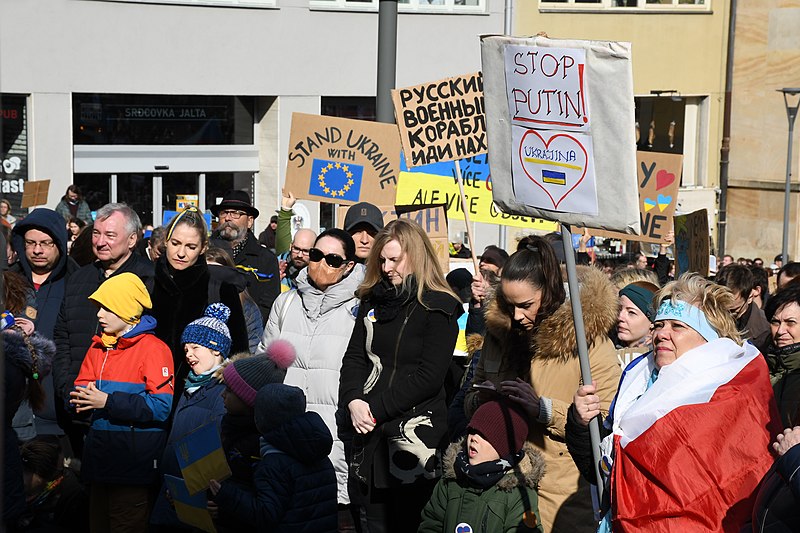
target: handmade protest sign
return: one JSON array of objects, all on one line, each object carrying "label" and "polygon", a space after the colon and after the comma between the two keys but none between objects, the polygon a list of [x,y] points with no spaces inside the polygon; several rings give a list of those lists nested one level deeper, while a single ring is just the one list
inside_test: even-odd
[{"label": "handmade protest sign", "polygon": [[571,225],[632,233],[638,233],[640,226],[637,194],[633,90],[630,45],[626,43],[550,39],[545,37],[521,38],[502,36],[483,36],[481,43],[488,148],[492,165],[494,202],[505,212],[559,221]]},{"label": "handmade protest sign", "polygon": [[297,113],[293,113],[286,175],[285,188],[293,191],[297,197],[328,203],[349,204],[365,201],[378,205],[393,204],[399,171],[400,141],[396,126],[388,124]]},{"label": "handmade protest sign", "polygon": [[21,208],[27,208],[47,204],[50,182],[49,178],[45,180],[27,181],[25,184],[21,201]]},{"label": "handmade protest sign", "polygon": [[208,488],[210,479],[221,481],[230,477],[231,473],[222,446],[218,430],[215,423],[209,423],[191,432],[174,443],[173,447],[189,494],[193,495]]},{"label": "handmade protest sign", "polygon": [[412,167],[445,161],[457,160],[487,152],[485,125],[483,86],[481,72],[455,77],[391,91],[407,167]]},{"label": "handmade protest sign", "polygon": [[604,237],[652,243],[663,243],[665,237],[672,229],[672,218],[676,207],[682,169],[683,156],[679,154],[673,154],[639,151],[637,155],[637,173],[639,185],[639,200],[641,235],[637,236],[622,233],[590,229],[591,234]]},{"label": "handmade protest sign", "polygon": [[688,272],[695,272],[704,277],[708,276],[710,250],[709,239],[709,231],[707,211],[703,209],[684,215],[674,216],[675,246],[676,274],[679,275]]},{"label": "handmade protest sign", "polygon": [[[463,208],[459,198],[459,191],[454,163],[448,162],[423,166],[409,169],[402,163],[395,204],[403,206],[410,205],[420,206],[443,203],[450,219],[464,220]],[[556,223],[520,215],[511,215],[503,212],[493,204],[492,189],[492,182],[487,155],[479,155],[461,161],[462,176],[465,190],[466,204],[472,221],[548,231],[555,231]]]},{"label": "handmade protest sign", "polygon": [[[419,206],[401,206],[377,206],[381,211],[385,225],[394,219],[403,218],[412,220],[419,224],[428,235],[432,243],[438,259],[445,273],[449,272],[449,244],[447,218],[444,205],[431,205],[420,208]],[[344,221],[348,207],[344,206],[338,209],[338,221]]]}]

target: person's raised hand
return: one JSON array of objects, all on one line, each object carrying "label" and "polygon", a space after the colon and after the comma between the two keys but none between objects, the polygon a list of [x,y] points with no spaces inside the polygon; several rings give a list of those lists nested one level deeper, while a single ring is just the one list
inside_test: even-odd
[{"label": "person's raised hand", "polygon": [[282,192],[281,206],[282,210],[291,211],[296,202],[296,198],[292,192],[287,190],[288,189],[283,189]]}]

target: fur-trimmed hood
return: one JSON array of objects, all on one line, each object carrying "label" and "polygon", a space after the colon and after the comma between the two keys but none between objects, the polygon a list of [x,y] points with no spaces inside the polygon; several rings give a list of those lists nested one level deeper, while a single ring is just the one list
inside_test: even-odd
[{"label": "fur-trimmed hood", "polygon": [[[510,492],[517,488],[522,481],[529,488],[536,490],[541,479],[545,472],[545,462],[541,453],[530,443],[526,442],[523,447],[524,456],[515,468],[504,476],[496,485],[501,491]],[[443,456],[443,479],[456,479],[454,462],[458,453],[463,448],[467,437],[462,437],[459,441],[449,445]]]},{"label": "fur-trimmed hood", "polygon": [[[591,349],[594,339],[607,335],[614,325],[618,315],[618,300],[617,291],[602,271],[593,267],[578,266],[577,270],[586,336]],[[529,342],[537,358],[542,358],[566,360],[577,356],[577,345],[571,304],[569,298],[550,316],[543,320]],[[485,316],[487,332],[502,342],[520,336],[513,334],[512,318],[501,310],[498,299],[503,297],[498,292],[494,299],[488,304]],[[562,275],[566,280],[566,273],[562,271]]]}]

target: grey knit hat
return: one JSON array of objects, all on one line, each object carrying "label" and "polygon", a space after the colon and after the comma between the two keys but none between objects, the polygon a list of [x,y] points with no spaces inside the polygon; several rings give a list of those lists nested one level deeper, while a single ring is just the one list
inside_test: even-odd
[{"label": "grey knit hat", "polygon": [[205,309],[204,316],[190,323],[184,330],[181,339],[181,344],[194,343],[219,352],[226,359],[229,355],[231,344],[231,336],[226,323],[230,315],[230,309],[222,303],[213,303]]},{"label": "grey knit hat", "polygon": [[300,388],[280,383],[274,383],[263,386],[256,395],[255,408],[255,424],[260,434],[264,435],[277,428],[292,419],[302,415],[306,409],[306,397]]}]

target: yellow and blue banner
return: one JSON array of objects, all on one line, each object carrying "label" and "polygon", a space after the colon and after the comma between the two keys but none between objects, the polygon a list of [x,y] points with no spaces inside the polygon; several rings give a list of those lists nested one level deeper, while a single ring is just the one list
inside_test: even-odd
[{"label": "yellow and blue banner", "polygon": [[208,488],[210,479],[221,481],[231,476],[231,472],[222,447],[220,436],[215,423],[211,423],[200,427],[180,439],[173,444],[179,465],[189,493],[193,495]]},{"label": "yellow and blue banner", "polygon": [[[395,204],[399,206],[414,205],[431,205],[444,204],[448,219],[464,220],[464,214],[460,200],[455,163],[451,161],[409,168],[405,165],[405,159],[400,157],[401,168]],[[487,155],[484,154],[460,160],[460,164],[466,199],[471,221],[549,231],[553,231],[558,227],[555,222],[518,215],[510,215],[502,212],[493,202],[491,176]]]},{"label": "yellow and blue banner", "polygon": [[317,158],[313,159],[309,187],[309,194],[340,200],[357,202],[359,200],[363,173],[363,166],[352,163],[346,163]]},{"label": "yellow and blue banner", "polygon": [[179,520],[183,523],[194,527],[209,533],[216,533],[216,529],[207,508],[207,498],[205,492],[199,492],[194,495],[190,495],[185,483],[183,479],[165,473],[164,477],[166,487],[169,492]]}]

